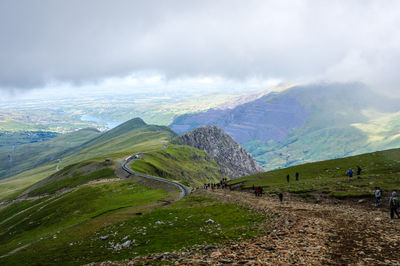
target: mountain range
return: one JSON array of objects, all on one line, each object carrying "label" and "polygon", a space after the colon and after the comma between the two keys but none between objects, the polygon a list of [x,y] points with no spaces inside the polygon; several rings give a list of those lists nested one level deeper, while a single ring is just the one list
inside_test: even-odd
[{"label": "mountain range", "polygon": [[211,109],[205,112],[182,115],[174,119],[170,127],[175,132],[182,134],[200,126],[217,125],[230,135],[255,157],[256,161],[266,169],[275,169],[304,163],[341,157],[379,150],[400,147],[400,99],[384,96],[378,93],[361,83],[323,83],[308,85],[296,85],[279,92],[272,92],[254,100],[237,105],[232,108],[218,109]]}]

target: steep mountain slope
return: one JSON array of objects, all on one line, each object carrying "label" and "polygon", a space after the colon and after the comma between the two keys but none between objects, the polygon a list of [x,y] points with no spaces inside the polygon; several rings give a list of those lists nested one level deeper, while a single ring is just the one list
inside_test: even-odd
[{"label": "steep mountain slope", "polygon": [[182,135],[173,140],[174,143],[188,145],[207,152],[211,157],[215,159],[217,164],[220,168],[222,173],[232,178],[236,178],[264,171],[253,159],[251,155],[249,154],[226,133],[216,126],[207,126],[198,128],[188,133]]},{"label": "steep mountain slope", "polygon": [[[398,122],[400,107],[400,100],[381,96],[364,85],[359,83],[337,84],[323,84],[300,86],[295,86],[281,92],[271,93],[251,102],[240,105],[232,109],[218,110],[212,110],[202,113],[184,115],[176,118],[170,126],[175,132],[182,133],[203,125],[215,125],[219,126],[245,147],[264,168],[270,169],[299,164],[307,162],[339,157],[382,149],[400,147],[400,126]],[[370,130],[376,126],[376,130]]]},{"label": "steep mountain slope", "polygon": [[[266,192],[272,192],[274,193],[282,191],[291,192],[312,199],[315,197],[333,197],[337,198],[358,197],[373,197],[376,186],[379,186],[384,192],[385,197],[394,190],[400,190],[400,149],[391,149],[347,157],[305,164],[266,172],[230,181],[232,185],[237,184],[244,188],[249,188],[253,186],[263,186]],[[351,178],[345,175],[348,170],[353,169],[355,173],[358,165],[362,168],[360,179],[356,174]],[[295,173],[299,172],[299,181],[295,181]],[[286,177],[289,173],[290,177],[288,183]]]},{"label": "steep mountain slope", "polygon": [[69,152],[75,148],[78,147],[84,143],[101,134],[98,130],[89,128],[80,130],[41,142],[17,146],[7,151],[0,152],[0,179],[8,177],[39,166],[47,163],[54,162],[61,158],[62,154]]}]

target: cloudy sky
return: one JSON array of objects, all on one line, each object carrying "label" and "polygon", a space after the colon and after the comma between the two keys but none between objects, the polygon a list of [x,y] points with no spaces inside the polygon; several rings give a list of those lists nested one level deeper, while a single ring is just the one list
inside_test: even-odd
[{"label": "cloudy sky", "polygon": [[53,0],[0,0],[0,89],[3,95],[35,89],[54,90],[68,87],[71,91],[122,88],[140,89],[149,85],[156,90],[173,89],[175,85],[181,88],[210,87],[226,90],[236,86],[268,86],[272,84],[321,81],[362,81],[377,89],[393,92],[398,91],[400,62],[400,1],[370,1],[366,0],[320,1],[293,0],[227,1],[151,1]]}]

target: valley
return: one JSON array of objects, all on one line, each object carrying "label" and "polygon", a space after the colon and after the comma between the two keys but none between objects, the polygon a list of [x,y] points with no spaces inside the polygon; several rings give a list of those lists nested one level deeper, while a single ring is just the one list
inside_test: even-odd
[{"label": "valley", "polygon": [[[344,113],[328,114],[332,127],[326,128],[328,111],[324,109],[318,110],[318,115],[311,111],[321,99],[310,101],[309,107],[301,101],[305,88],[290,87],[282,91],[258,95],[224,108],[178,117],[170,127],[148,124],[141,118],[134,118],[105,131],[88,128],[50,137],[33,143],[19,143],[12,152],[0,150],[1,165],[0,179],[0,265],[63,264],[120,265],[150,263],[161,260],[164,264],[258,264],[282,264],[299,262],[304,264],[363,263],[375,263],[396,264],[400,258],[392,253],[398,248],[391,236],[399,229],[396,221],[389,219],[386,206],[374,206],[374,190],[378,185],[383,191],[383,202],[386,202],[392,190],[400,190],[400,149],[376,150],[397,145],[396,106],[388,103],[383,109],[384,113],[359,112],[356,106],[351,115]],[[281,155],[271,158],[268,164],[280,169],[265,171],[259,164],[265,142],[275,147]],[[313,143],[305,145],[311,150],[320,144],[312,159],[291,161],[296,152],[295,145],[309,141],[311,131]],[[195,123],[192,130],[179,135],[172,130],[179,121]],[[233,123],[201,126],[207,119],[218,123],[220,114]],[[341,149],[346,142],[346,136],[352,141],[351,149],[340,155],[331,146]],[[357,145],[364,145],[360,151],[374,148],[373,152],[350,156]],[[362,167],[361,176],[347,177],[347,170]],[[321,154],[334,159],[303,163],[308,160],[317,160]],[[263,187],[262,197],[255,197],[253,188]],[[266,134],[261,133],[275,123],[280,124]],[[262,131],[252,132],[257,123],[262,124]],[[224,186],[212,186],[222,180],[228,180]],[[365,146],[365,141],[374,141],[374,145]],[[275,160],[284,160],[285,169]],[[280,192],[283,196],[283,203],[276,197]],[[232,137],[221,128],[231,129]],[[369,130],[379,124],[380,130]],[[335,133],[319,135],[327,130]],[[295,180],[295,172],[299,173],[299,181]],[[235,135],[244,143],[236,142]],[[291,152],[290,157],[281,148]],[[204,184],[212,185],[204,190]]]}]

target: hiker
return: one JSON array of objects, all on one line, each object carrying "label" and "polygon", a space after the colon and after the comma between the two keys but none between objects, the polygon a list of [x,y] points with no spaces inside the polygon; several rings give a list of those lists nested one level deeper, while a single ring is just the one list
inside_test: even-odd
[{"label": "hiker", "polygon": [[259,188],[256,188],[254,191],[256,198],[258,196],[259,192]]},{"label": "hiker", "polygon": [[253,192],[255,189],[255,185],[253,183],[252,188]]},{"label": "hiker", "polygon": [[361,178],[361,174],[362,168],[359,166],[357,166],[357,177],[360,178]]},{"label": "hiker", "polygon": [[290,180],[290,175],[289,174],[286,176],[287,182],[288,184]]},{"label": "hiker", "polygon": [[380,201],[382,196],[382,192],[380,188],[381,187],[376,187],[375,196],[375,206],[379,206],[381,204]]},{"label": "hiker", "polygon": [[390,211],[390,215],[391,219],[394,219],[394,214],[396,214],[398,219],[400,219],[399,212],[398,214],[399,203],[400,205],[399,200],[395,191],[392,192],[392,197],[390,197],[389,203]]},{"label": "hiker", "polygon": [[295,177],[296,177],[296,181],[299,181],[299,174],[300,173],[296,172]]},{"label": "hiker", "polygon": [[260,185],[259,190],[259,196],[261,197],[263,193],[263,189]]},{"label": "hiker", "polygon": [[353,173],[354,173],[352,169],[350,168],[348,172],[347,171],[347,175],[351,178],[353,177]]},{"label": "hiker", "polygon": [[280,191],[279,195],[279,199],[282,204],[283,201],[283,195]]}]

